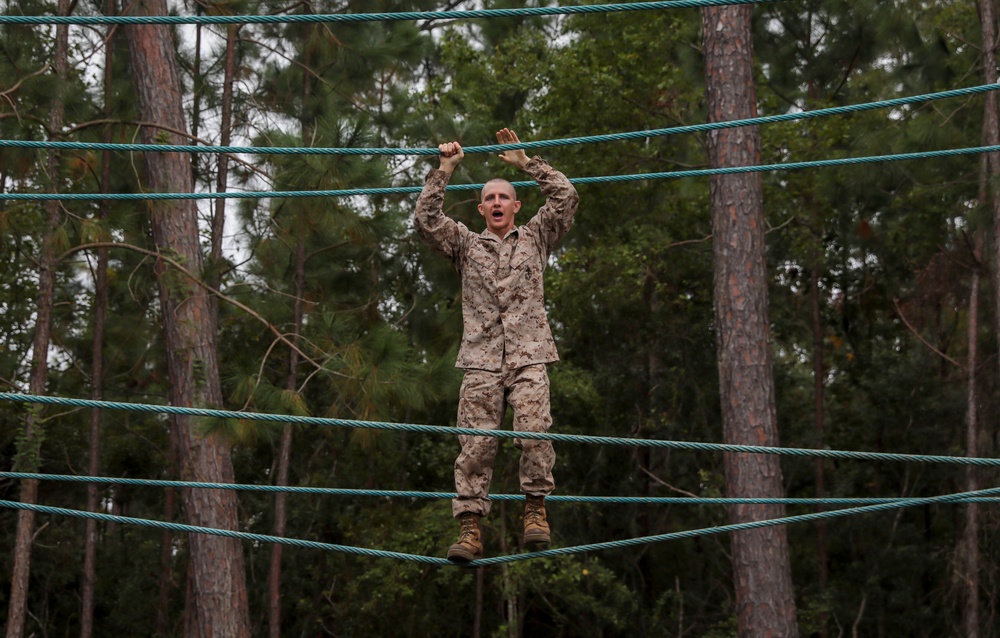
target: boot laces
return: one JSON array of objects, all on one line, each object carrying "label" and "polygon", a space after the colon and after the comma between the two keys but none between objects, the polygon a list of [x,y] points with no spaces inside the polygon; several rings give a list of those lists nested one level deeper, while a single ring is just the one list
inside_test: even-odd
[{"label": "boot laces", "polygon": [[528,501],[525,509],[524,518],[524,522],[537,523],[544,522],[545,518],[544,508],[540,503],[533,501]]},{"label": "boot laces", "polygon": [[461,520],[461,525],[459,537],[459,542],[463,542],[467,540],[471,540],[475,538],[476,532],[476,527],[475,520],[470,517],[466,517]]}]

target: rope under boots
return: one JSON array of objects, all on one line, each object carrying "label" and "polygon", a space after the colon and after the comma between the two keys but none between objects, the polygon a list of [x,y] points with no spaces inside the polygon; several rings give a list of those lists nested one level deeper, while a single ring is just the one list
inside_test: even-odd
[{"label": "rope under boots", "polygon": [[524,529],[523,538],[524,544],[547,545],[550,541],[550,530],[544,505],[544,496],[535,496],[527,495],[523,517]]},{"label": "rope under boots", "polygon": [[464,513],[459,516],[460,526],[460,532],[457,542],[450,547],[447,554],[448,559],[455,562],[467,562],[483,556],[483,549],[480,525],[480,515],[472,513]]}]

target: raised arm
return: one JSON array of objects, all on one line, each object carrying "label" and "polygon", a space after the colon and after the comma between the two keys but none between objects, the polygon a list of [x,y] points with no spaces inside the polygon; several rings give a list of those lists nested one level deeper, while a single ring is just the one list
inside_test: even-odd
[{"label": "raised arm", "polygon": [[[553,168],[539,157],[529,158],[523,149],[514,149],[500,154],[499,158],[506,163],[525,171],[535,179],[546,198],[546,203],[527,224],[536,225],[540,230],[539,237],[545,243],[542,247],[547,254],[565,235],[571,226],[579,204],[579,197],[576,190],[563,173]],[[500,144],[521,142],[515,132],[505,128],[497,132],[497,139]]]},{"label": "raised arm", "polygon": [[413,223],[418,234],[425,243],[436,252],[454,261],[458,259],[463,231],[468,232],[464,227],[448,217],[443,212],[443,204],[446,187],[451,175],[464,157],[464,153],[458,141],[439,144],[440,164],[438,169],[432,169],[426,177],[424,186],[418,198],[414,212]]}]

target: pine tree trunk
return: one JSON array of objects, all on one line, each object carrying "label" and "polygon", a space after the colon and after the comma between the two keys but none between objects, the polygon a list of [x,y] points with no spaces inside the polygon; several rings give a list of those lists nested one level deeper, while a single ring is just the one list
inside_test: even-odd
[{"label": "pine tree trunk", "polygon": [[[227,34],[220,129],[220,146],[230,146],[232,127],[232,109],[235,68],[235,46],[238,30],[238,25],[230,25],[227,30]],[[226,209],[226,200],[218,197],[215,201],[212,223],[210,255],[207,282],[213,288],[220,289],[222,276],[222,249]],[[218,167],[216,185],[216,192],[223,193],[227,190],[228,180],[229,156],[223,153],[218,155]],[[212,296],[211,301],[214,313],[218,322],[218,300]]]},{"label": "pine tree trunk", "polygon": [[[979,608],[979,505],[970,502],[966,507],[963,537],[965,565],[963,571],[965,595],[962,623],[966,637],[976,638],[980,635]],[[993,290],[995,302],[995,329],[1000,330],[1000,192],[996,184],[1000,171],[1000,153],[988,153],[985,159],[985,173],[979,201],[985,205],[987,198],[992,206],[993,218]],[[972,329],[979,324],[972,311],[978,312],[978,292],[979,274],[978,269],[973,274],[974,287],[970,301],[968,381],[969,403],[967,407],[967,454],[975,457],[978,453],[978,441],[977,396],[975,368],[977,363],[975,355],[976,334]],[[982,59],[985,83],[996,83],[998,75],[996,66],[997,26],[997,13],[995,0],[976,0],[982,31]],[[1000,145],[1000,117],[996,92],[985,93],[982,141],[986,145]],[[965,486],[970,490],[978,489],[978,476],[974,467],[968,466]]]},{"label": "pine tree trunk", "polygon": [[[814,424],[815,446],[822,448],[824,444],[825,416],[825,367],[823,343],[824,337],[824,325],[822,319],[823,298],[820,283],[824,261],[824,255],[822,207],[817,204],[814,191],[808,191],[806,198],[806,206],[813,211],[812,238],[813,244],[810,262],[810,291],[813,350]],[[829,559],[826,522],[818,519],[815,523],[816,539],[817,588],[820,599],[825,599],[829,577]],[[826,497],[825,486],[826,460],[820,457],[813,459],[815,498],[822,499]],[[828,614],[822,606],[817,614],[818,638],[828,638]],[[815,83],[810,80],[807,92],[810,108],[817,100],[818,90]],[[813,41],[815,34],[810,31],[806,36],[809,50],[814,50],[815,45]],[[818,513],[825,509],[822,505],[817,505],[812,509]]]},{"label": "pine tree trunk", "polygon": [[[97,255],[95,283],[92,377],[91,398],[96,401],[103,400],[103,360],[104,326],[108,301],[107,281],[108,253],[107,248],[100,248]],[[90,638],[93,633],[93,616],[96,581],[97,520],[87,519],[85,527],[85,542],[81,620],[81,638]],[[102,419],[102,411],[94,408],[91,412],[88,453],[88,476],[98,476],[100,469],[100,439]],[[92,483],[87,486],[87,511],[97,512],[99,507],[99,488],[97,484]],[[110,161],[106,168],[110,173]],[[109,192],[105,186],[103,192]],[[102,213],[102,218],[107,216]]]},{"label": "pine tree trunk", "polygon": [[[271,548],[271,552],[268,576],[268,590],[269,634],[270,638],[280,638],[282,613],[281,606],[281,591],[283,547],[280,543],[274,543]],[[275,485],[284,486],[288,484],[288,479],[292,438],[292,424],[286,423],[283,428],[279,446],[278,467]],[[274,536],[283,537],[286,531],[287,519],[287,494],[279,492],[275,494],[275,518],[273,530]]]},{"label": "pine tree trunk", "polygon": [[[201,131],[200,127],[202,114],[202,97],[204,90],[204,81],[201,69],[201,58],[203,25],[199,23],[195,27],[194,55],[192,65],[192,92],[191,125],[192,143],[197,144]],[[199,177],[199,157],[198,153],[192,153],[191,160],[192,180],[197,184]],[[195,2],[195,15],[199,17],[204,14],[203,3]]]},{"label": "pine tree trunk", "polygon": [[[97,259],[94,277],[94,302],[92,358],[92,377],[91,398],[98,401],[103,399],[104,363],[103,356],[105,321],[109,295],[107,285],[108,248],[102,247],[97,250]],[[87,519],[85,526],[85,543],[80,631],[81,638],[90,638],[93,634],[93,618],[96,584],[97,520]],[[100,469],[100,438],[102,419],[102,410],[92,409],[91,414],[88,455],[88,475],[97,476]],[[114,30],[111,28],[105,46],[104,71],[104,113],[106,118],[111,119],[110,112]],[[102,155],[101,192],[109,193],[111,186],[111,151],[104,151]],[[87,511],[97,512],[99,504],[99,487],[95,482],[87,485]],[[98,218],[102,223],[109,217],[110,199],[101,201]],[[102,142],[111,143],[111,129],[107,125],[102,134]],[[114,0],[108,0],[106,9],[107,15],[113,15],[115,8]]]},{"label": "pine tree trunk", "polygon": [[[158,261],[156,268],[165,337],[171,404],[178,406],[210,407],[222,405],[216,346],[217,327],[205,291],[182,275]],[[238,540],[194,533],[189,537],[195,631],[203,638],[227,638],[249,636],[249,614],[242,547]],[[168,130],[185,130],[176,54],[169,30],[157,25],[128,26],[126,30],[131,66],[142,121],[163,125],[165,130],[143,127],[142,138],[147,145],[164,138],[177,145],[185,141]],[[222,434],[201,431],[212,424],[177,414],[172,420],[172,434],[177,440],[182,479],[222,483],[235,482],[229,445]],[[201,273],[203,266],[196,205],[187,200],[149,202],[151,225],[157,250],[181,261],[192,272]],[[186,519],[192,525],[239,530],[236,497],[232,490],[182,490],[182,498]],[[149,190],[156,192],[193,192],[190,156],[178,153],[146,153],[145,158]],[[165,0],[139,0],[133,7],[135,14],[167,15]]]},{"label": "pine tree trunk", "polygon": [[473,625],[473,629],[471,634],[471,638],[482,638],[482,623],[484,599],[484,576],[485,570],[482,566],[476,569],[476,582],[475,605]]},{"label": "pine tree trunk", "polygon": [[[272,547],[269,567],[268,582],[269,638],[281,638],[281,592],[283,545],[276,543]],[[293,308],[293,328],[292,343],[298,346],[304,314],[305,274],[306,248],[303,230],[299,229],[296,233],[296,264],[294,277],[295,297]],[[276,481],[278,485],[288,485],[288,480],[293,434],[292,424],[285,424],[280,441]],[[278,491],[275,496],[275,518],[273,534],[280,537],[285,535],[287,520],[287,494]],[[295,391],[298,386],[298,352],[292,349],[289,356],[289,371],[286,381],[286,389]],[[308,104],[311,93],[312,82],[310,74],[306,73],[303,78],[302,103]],[[310,130],[303,114],[301,125],[301,136],[304,142],[309,143]],[[308,46],[303,61],[304,68],[309,69],[310,62]],[[306,5],[305,12],[311,12],[310,7]]]},{"label": "pine tree trunk", "polygon": [[[276,543],[272,545],[268,584],[269,618],[270,638],[281,638],[281,567],[283,552],[283,545]],[[294,345],[298,346],[304,313],[305,278],[306,245],[304,235],[300,231],[297,235],[294,286],[293,322],[291,340]],[[293,425],[287,422],[283,427],[279,450],[276,484],[280,486],[288,486],[293,432]],[[274,536],[285,536],[287,519],[286,507],[287,494],[279,491],[275,496],[275,509]],[[298,385],[298,352],[292,349],[289,354],[289,369],[286,381],[286,390],[295,391]]]},{"label": "pine tree trunk", "polygon": [[[173,532],[169,530],[163,530],[161,537],[160,545],[161,549],[158,592],[156,606],[155,635],[164,638],[170,635],[170,594],[173,587]],[[164,521],[173,522],[176,509],[176,490],[172,488],[165,489]],[[176,462],[172,460],[170,466],[170,476],[176,476]],[[172,452],[171,457],[176,455]]]},{"label": "pine tree trunk", "polygon": [[[814,233],[815,251],[811,266],[810,289],[813,341],[814,430],[816,447],[824,446],[824,420],[825,388],[824,383],[825,369],[823,345],[822,298],[819,284],[821,271],[822,235],[817,218]],[[829,562],[827,538],[825,521],[819,520],[815,522],[816,535],[817,587],[820,597],[825,597],[829,578]],[[815,496],[818,500],[825,498],[825,459],[818,457],[813,460]],[[827,612],[819,611],[817,620],[819,638],[824,638],[828,635],[827,626]],[[825,509],[822,505],[815,505],[814,512],[821,512]]]},{"label": "pine tree trunk", "polygon": [[[982,29],[984,79],[986,83],[997,83],[996,57],[997,35],[997,12],[994,0],[976,0]],[[994,301],[996,305],[994,315],[995,329],[1000,335],[1000,193],[994,183],[989,191],[989,197],[992,208],[993,230],[993,282]],[[985,108],[983,127],[983,143],[989,145],[1000,145],[1000,123],[998,123],[998,104],[996,92],[991,91],[984,94]],[[987,157],[988,163],[988,181],[995,180],[1000,173],[1000,153],[988,153]]]},{"label": "pine tree trunk", "polygon": [[[725,443],[778,446],[778,438],[770,344],[761,177],[755,173],[712,176],[710,183],[714,260],[714,297],[723,427]],[[784,527],[772,527],[734,533],[731,538],[739,636],[783,638],[798,636],[787,539]],[[756,96],[753,75],[751,24],[752,6],[703,8],[702,14],[709,122],[756,117]],[[777,455],[726,454],[724,461],[728,497],[777,497],[783,494],[781,470]],[[709,165],[721,167],[759,164],[760,134],[757,126],[714,131],[708,134]],[[785,508],[777,505],[735,505],[728,510],[732,524],[782,517]]]},{"label": "pine tree trunk", "polygon": [[[964,527],[960,543],[958,567],[964,595],[964,603],[962,613],[962,624],[965,638],[980,638],[979,591],[980,587],[979,568],[980,556],[979,549],[980,509],[978,503],[968,503],[964,510]],[[978,438],[979,434],[977,373],[978,359],[978,328],[980,273],[978,265],[984,233],[978,232],[976,240],[976,252],[970,287],[968,331],[967,394],[966,432],[967,456],[972,457],[978,456]],[[980,489],[977,468],[969,464],[966,468],[965,491],[975,491]]]},{"label": "pine tree trunk", "polygon": [[[39,257],[39,275],[35,332],[33,340],[33,356],[31,374],[29,380],[29,394],[44,395],[48,373],[47,364],[51,333],[58,254],[54,235],[61,225],[61,202],[52,200],[45,203],[46,218],[48,233],[43,242]],[[30,573],[31,551],[35,533],[34,512],[18,511],[6,638],[19,638],[24,635]],[[28,410],[23,437],[18,443],[15,467],[19,472],[37,472],[43,432],[39,420],[40,410]],[[65,83],[68,67],[68,26],[57,26],[53,65],[61,87]],[[51,103],[48,122],[50,135],[58,137],[63,126],[64,104],[61,96],[57,93]],[[47,171],[51,183],[49,192],[57,192],[61,161],[59,151],[53,150],[48,154]],[[38,480],[22,480],[19,493],[20,502],[30,504],[38,503]],[[69,15],[69,0],[58,0],[58,15]]]},{"label": "pine tree trunk", "polygon": [[[507,623],[507,638],[524,638],[521,629],[521,614],[519,606],[519,587],[511,573],[509,565],[505,563],[501,565],[501,578],[503,599],[503,606]],[[499,521],[500,525],[499,536],[501,554],[505,555],[510,553],[507,543],[507,530],[506,501],[501,501],[500,506],[500,512]]]}]

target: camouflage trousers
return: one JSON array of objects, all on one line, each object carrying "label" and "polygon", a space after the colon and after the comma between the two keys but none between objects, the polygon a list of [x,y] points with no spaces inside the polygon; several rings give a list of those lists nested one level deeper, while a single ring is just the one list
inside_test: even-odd
[{"label": "camouflage trousers", "polygon": [[[547,432],[552,424],[549,396],[549,382],[545,364],[537,364],[509,370],[505,362],[500,372],[466,369],[461,390],[458,413],[458,427],[493,430],[501,427],[508,403],[512,407],[514,414],[514,430],[522,432]],[[500,438],[459,435],[461,451],[455,462],[454,473],[457,496],[453,501],[453,513],[457,518],[461,513],[471,512],[486,516],[490,510],[489,489]],[[521,492],[529,495],[542,496],[550,494],[554,487],[552,471],[556,459],[551,440],[519,440],[521,451],[519,474]]]}]

